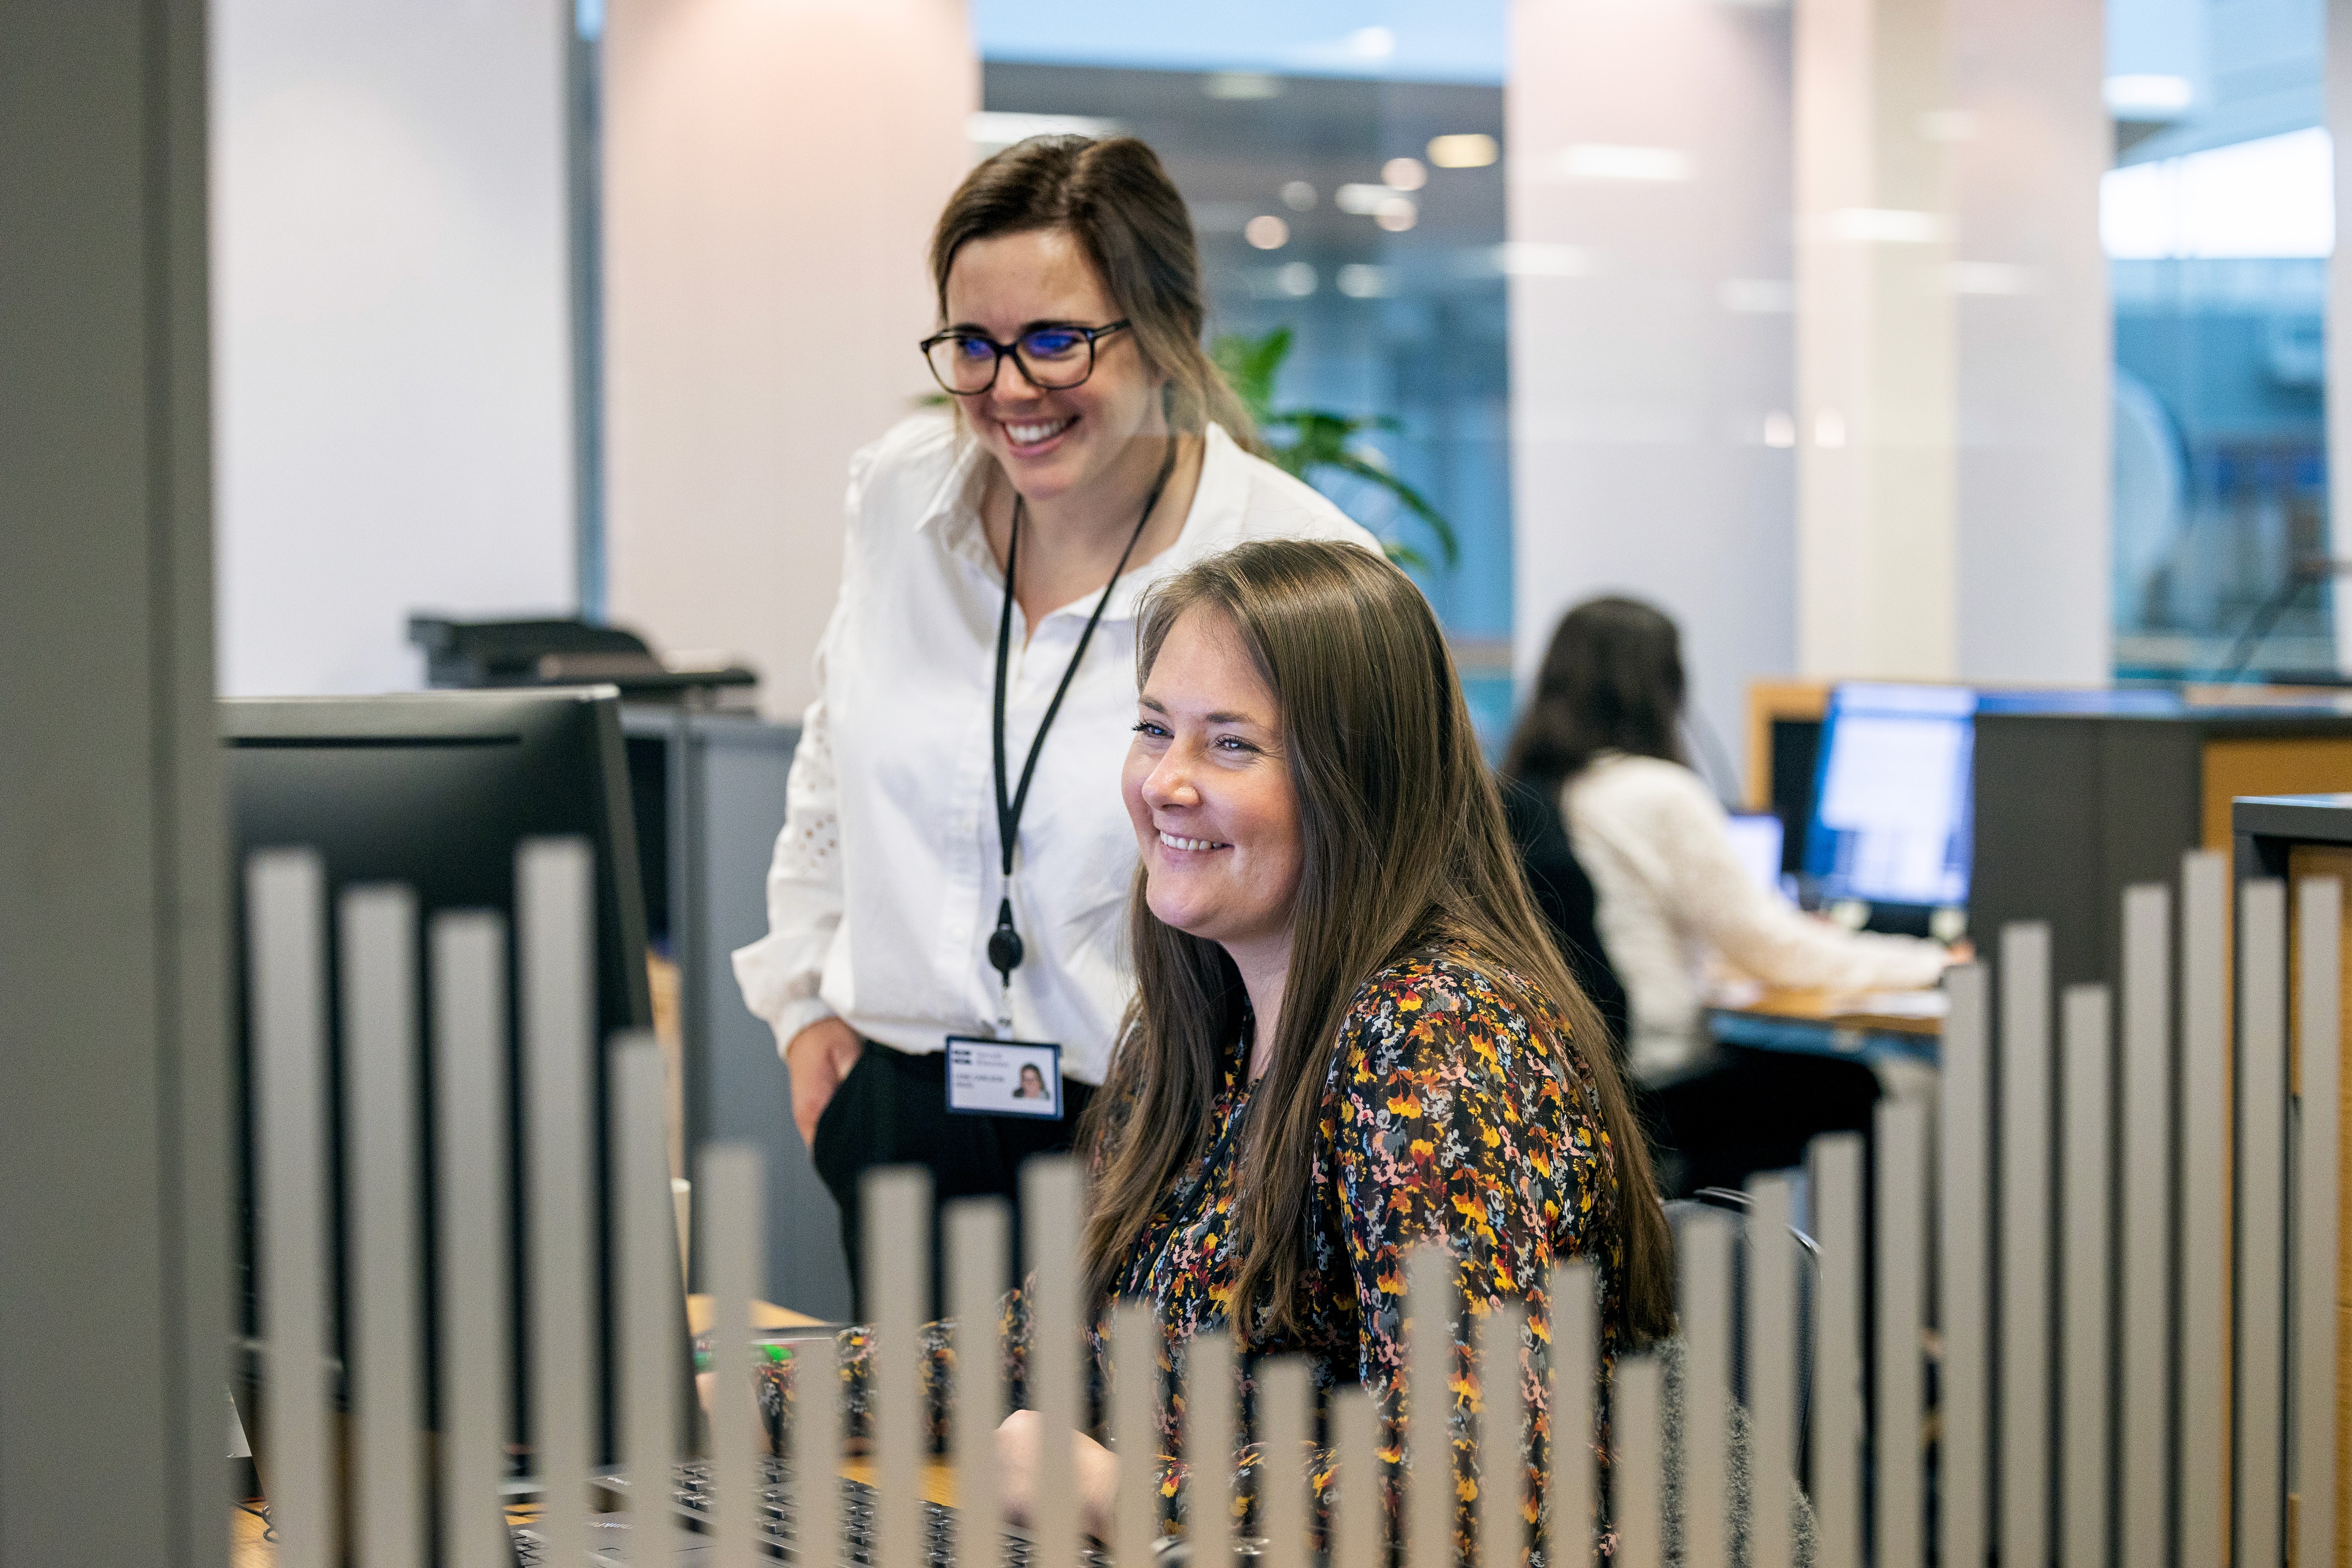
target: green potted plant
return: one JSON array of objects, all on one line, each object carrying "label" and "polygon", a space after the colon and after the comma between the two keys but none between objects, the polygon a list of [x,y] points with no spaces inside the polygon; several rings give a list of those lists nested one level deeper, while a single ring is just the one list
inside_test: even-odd
[{"label": "green potted plant", "polygon": [[[1391,497],[1397,509],[1425,525],[1446,567],[1458,560],[1458,542],[1452,525],[1420,491],[1391,471],[1376,451],[1360,444],[1369,430],[1400,430],[1400,422],[1389,416],[1356,417],[1312,408],[1275,408],[1273,399],[1276,376],[1294,344],[1294,332],[1286,325],[1256,337],[1236,334],[1220,336],[1212,345],[1212,358],[1254,418],[1271,460],[1295,477],[1311,482],[1316,470],[1339,471]],[[1389,557],[1402,567],[1426,569],[1431,563],[1419,549],[1395,536],[1389,528],[1374,527]]]}]

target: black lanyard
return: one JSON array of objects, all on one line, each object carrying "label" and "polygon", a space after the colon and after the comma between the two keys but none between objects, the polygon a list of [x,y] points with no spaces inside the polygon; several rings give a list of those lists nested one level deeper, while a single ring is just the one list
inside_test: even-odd
[{"label": "black lanyard", "polygon": [[1024,503],[1016,490],[1004,574],[1004,594],[996,650],[993,708],[993,746],[995,798],[1005,886],[997,923],[987,942],[987,959],[999,974],[1008,996],[1000,1008],[1000,1026],[1010,1028],[1009,988],[1011,973],[1024,962],[1024,943],[1013,925],[1010,898],[1019,822],[1045,739],[1118,581],[1162,493],[1175,462],[1178,443],[1172,437],[1131,536],[1088,620],[1034,736],[1016,791],[1008,795],[1005,720],[1010,645],[1019,535]]}]

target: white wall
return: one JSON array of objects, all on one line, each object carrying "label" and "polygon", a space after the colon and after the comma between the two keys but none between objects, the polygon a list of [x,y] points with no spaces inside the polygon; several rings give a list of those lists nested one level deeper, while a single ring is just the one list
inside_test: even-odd
[{"label": "white wall", "polygon": [[934,388],[915,348],[936,314],[924,262],[929,227],[970,163],[965,120],[978,105],[978,75],[963,0],[612,0],[605,42],[605,269],[610,615],[668,648],[719,648],[748,657],[763,672],[762,708],[773,717],[794,719],[812,695],[809,661],[837,589],[847,460]]},{"label": "white wall", "polygon": [[567,322],[563,74],[568,5],[435,0],[334,6],[303,0],[215,0],[213,15],[214,264],[220,682],[230,694],[369,691],[419,684],[422,660],[404,642],[410,611],[569,614],[574,602],[571,357]]},{"label": "white wall", "polygon": [[1791,389],[1789,12],[1769,7],[1684,4],[1630,5],[1612,0],[1517,0],[1507,107],[1511,242],[1510,332],[1514,412],[1515,666],[1530,679],[1561,612],[1594,593],[1625,591],[1658,603],[1682,624],[1696,705],[1728,749],[1738,747],[1748,679],[1794,668],[1793,454],[1766,439],[1787,440]]}]

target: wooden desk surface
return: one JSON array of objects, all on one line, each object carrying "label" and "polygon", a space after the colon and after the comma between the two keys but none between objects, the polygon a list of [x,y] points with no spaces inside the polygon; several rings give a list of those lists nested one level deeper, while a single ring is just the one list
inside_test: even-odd
[{"label": "wooden desk surface", "polygon": [[1768,988],[1742,993],[1728,993],[1708,1002],[1712,1010],[1779,1019],[1825,1024],[1836,1027],[1913,1036],[1927,1039],[1940,1038],[1945,1016],[1943,993],[1935,990],[1865,994]]}]

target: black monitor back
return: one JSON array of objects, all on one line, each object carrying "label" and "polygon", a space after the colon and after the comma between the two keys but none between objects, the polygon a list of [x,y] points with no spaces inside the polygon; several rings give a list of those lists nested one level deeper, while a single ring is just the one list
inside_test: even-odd
[{"label": "black monitor back", "polygon": [[[577,837],[592,845],[596,863],[598,1029],[591,1080],[595,1086],[598,1235],[610,1238],[603,1220],[604,1041],[618,1030],[651,1027],[645,914],[617,690],[607,687],[518,692],[441,692],[341,699],[227,700],[219,704],[234,861],[239,1145],[241,1330],[250,1339],[260,1326],[254,1268],[254,1167],[242,866],[257,849],[307,847],[323,858],[331,915],[341,889],[355,884],[400,883],[414,890],[422,915],[450,909],[496,910],[513,931],[517,845],[532,837]],[[529,1321],[524,1214],[514,1210],[516,1439],[528,1443],[528,1364],[520,1328]],[[339,1127],[328,1148],[337,1199],[330,1210],[335,1272],[331,1343],[340,1357],[343,1341],[342,1150]],[[432,1181],[429,1046],[420,1041],[418,1120],[425,1139],[418,1168]],[[340,1106],[341,1044],[331,1016],[329,1093]],[[519,1176],[527,1107],[516,1100],[509,1134]],[[419,1218],[429,1260],[433,1206],[427,1201]],[[429,1366],[436,1352],[430,1311],[421,1321]],[[520,1046],[509,1018],[509,1070],[512,1074]],[[427,1423],[437,1424],[431,1378],[427,1378]],[[266,1435],[256,1433],[257,1459],[267,1468]],[[600,1304],[599,1323],[610,1324],[609,1302]],[[429,1017],[420,991],[417,1017]],[[337,944],[325,948],[331,972]]]}]

